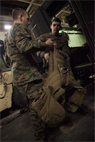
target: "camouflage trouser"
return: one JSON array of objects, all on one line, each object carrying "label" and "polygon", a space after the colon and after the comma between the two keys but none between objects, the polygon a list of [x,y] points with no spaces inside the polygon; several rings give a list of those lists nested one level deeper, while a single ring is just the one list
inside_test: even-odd
[{"label": "camouflage trouser", "polygon": [[33,123],[33,127],[34,133],[36,140],[45,140],[46,138],[46,127],[47,127],[46,123],[43,122],[39,117],[35,111],[31,106],[33,96],[34,96],[36,91],[40,91],[38,90],[43,86],[43,82],[39,80],[40,81],[33,81],[28,84],[26,84],[22,86],[17,86],[17,87],[20,92],[20,93],[24,93],[26,96],[27,94],[27,96],[29,100],[29,106],[31,114],[31,118]]}]

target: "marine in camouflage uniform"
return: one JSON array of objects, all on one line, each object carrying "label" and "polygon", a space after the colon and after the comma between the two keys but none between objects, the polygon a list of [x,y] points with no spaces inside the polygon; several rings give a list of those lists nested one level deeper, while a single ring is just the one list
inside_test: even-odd
[{"label": "marine in camouflage uniform", "polygon": [[[44,87],[52,86],[53,90],[54,94],[52,94],[56,100],[62,104],[65,108],[66,109],[70,110],[71,112],[75,112],[82,103],[85,95],[86,93],[86,89],[81,86],[75,79],[73,73],[71,69],[70,62],[70,49],[68,45],[68,39],[65,33],[59,34],[59,31],[61,27],[61,23],[60,19],[56,18],[53,21],[51,26],[52,32],[50,33],[45,34],[40,36],[38,39],[39,40],[43,42],[44,42],[49,38],[53,38],[54,44],[54,50],[51,50],[49,51],[50,55],[48,63],[48,75],[46,79],[45,80]],[[42,57],[46,57],[43,55],[45,55],[47,51],[46,52],[40,51],[37,54]],[[57,69],[60,76],[58,79],[53,73],[56,73],[53,71],[57,71]],[[56,88],[57,87],[60,90],[56,90]],[[53,79],[57,78],[56,81]],[[61,93],[56,93],[59,91]],[[57,91],[55,93],[54,90],[55,90]]]},{"label": "marine in camouflage uniform", "polygon": [[[68,45],[68,39],[65,32],[61,33],[56,36],[57,35],[52,35],[52,31],[51,33],[47,33],[42,35],[38,38],[36,39],[39,41],[44,42],[48,39],[51,38],[55,39],[52,41],[55,43],[57,43],[58,49],[60,46],[60,50],[65,52],[66,53],[70,56],[70,49]],[[45,60],[44,55],[51,52],[49,51],[51,50],[46,49],[45,51],[39,51],[37,52],[37,56],[43,58],[43,62],[44,60],[43,64],[45,64],[42,66],[44,66],[46,70],[46,74],[48,74],[49,75],[53,70],[53,66],[49,67],[49,62],[52,62],[50,61],[54,59],[50,59],[46,61]],[[52,71],[50,71],[49,72],[49,68],[51,70],[52,67]],[[48,75],[44,75],[46,76]]]},{"label": "marine in camouflage uniform", "polygon": [[[29,106],[31,105],[33,97],[34,96],[36,91],[39,91],[43,84],[42,80],[41,75],[38,70],[38,67],[33,55],[36,51],[43,50],[45,50],[47,46],[49,49],[51,44],[52,46],[52,42],[47,44],[43,42],[32,41],[31,34],[29,30],[26,25],[22,24],[18,22],[14,22],[8,34],[7,41],[7,54],[11,61],[11,68],[12,74],[13,84],[19,91],[21,93],[25,96],[27,96],[29,100]],[[40,119],[35,111],[30,107],[31,116],[33,124],[34,132],[34,134],[36,138],[36,140],[46,140],[45,132],[46,124]],[[22,9],[21,9],[14,10],[14,14],[16,10],[17,11],[20,11],[20,14],[17,16],[21,18],[18,20],[22,20],[19,22],[25,22],[30,23],[26,21],[29,19],[27,14],[25,12],[24,10],[24,15],[22,13],[21,15]],[[31,52],[31,57],[30,55]]]}]

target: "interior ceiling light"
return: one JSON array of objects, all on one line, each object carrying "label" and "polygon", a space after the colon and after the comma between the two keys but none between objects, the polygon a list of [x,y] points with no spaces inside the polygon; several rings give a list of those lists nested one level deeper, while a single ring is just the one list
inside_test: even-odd
[{"label": "interior ceiling light", "polygon": [[11,25],[5,25],[5,29],[8,30],[11,28]]}]

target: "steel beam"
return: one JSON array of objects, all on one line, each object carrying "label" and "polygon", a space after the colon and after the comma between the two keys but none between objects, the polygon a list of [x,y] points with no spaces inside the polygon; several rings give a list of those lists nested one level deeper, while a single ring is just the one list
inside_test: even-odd
[{"label": "steel beam", "polygon": [[[31,1],[21,0],[16,0],[18,1],[30,4]],[[32,3],[34,4],[32,5],[41,6],[41,4],[36,3]]]},{"label": "steel beam", "polygon": [[33,4],[33,2],[36,0],[31,0],[31,1],[28,7],[27,6],[26,12],[29,12]]}]

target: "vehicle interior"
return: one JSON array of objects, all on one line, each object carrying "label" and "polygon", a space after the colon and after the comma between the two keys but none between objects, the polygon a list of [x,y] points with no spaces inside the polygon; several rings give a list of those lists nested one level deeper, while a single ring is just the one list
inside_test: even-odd
[{"label": "vehicle interior", "polygon": [[[74,113],[66,112],[66,119],[61,125],[57,134],[53,135],[53,134],[50,135],[49,140],[52,141],[88,141],[93,141],[95,140],[94,131],[95,130],[94,126],[95,116],[94,118],[95,112],[95,98],[94,94],[95,80],[95,64],[94,55],[95,51],[94,28],[94,8],[95,2],[93,1],[89,1],[63,0],[59,1],[53,0],[50,1],[46,0],[31,0],[33,1],[27,0],[18,0],[18,2],[14,1],[2,1],[1,4],[2,7],[1,12],[1,18],[4,18],[4,10],[6,9],[7,16],[10,16],[10,14],[13,8],[20,7],[22,6],[22,8],[29,12],[30,16],[30,23],[29,27],[28,27],[31,32],[32,39],[35,40],[42,34],[51,32],[50,27],[51,21],[53,17],[57,17],[61,19],[62,28],[59,33],[65,32],[68,37],[68,42],[70,49],[71,53],[70,57],[71,61],[71,67],[75,78],[81,85],[82,86],[87,89],[87,93],[84,99],[82,106],[81,105],[76,113]],[[33,132],[33,128],[31,126],[31,121],[29,111],[25,106],[20,108],[16,108],[17,112],[13,115],[9,117],[1,119],[0,126],[2,126],[1,133],[1,140],[4,141],[35,141],[34,135],[29,132]],[[39,66],[43,67],[43,60],[38,58],[35,54],[35,56]],[[0,69],[0,74],[5,72],[5,69],[1,68]],[[1,112],[2,116],[2,117],[7,115],[5,115],[5,110]],[[10,24],[14,21],[9,17]],[[44,74],[44,70],[42,67],[41,73]],[[19,123],[21,125],[16,125]],[[10,128],[11,134],[9,131]],[[0,30],[2,27],[1,25]],[[9,10],[8,8],[9,5]]]}]

